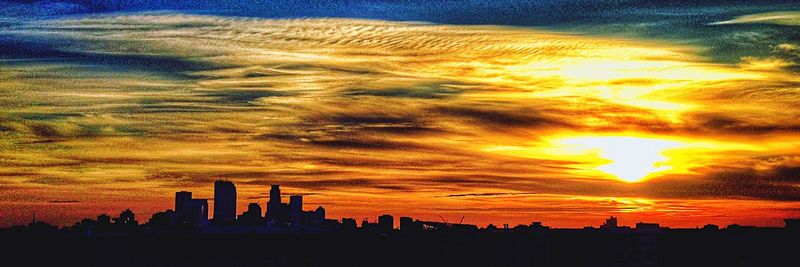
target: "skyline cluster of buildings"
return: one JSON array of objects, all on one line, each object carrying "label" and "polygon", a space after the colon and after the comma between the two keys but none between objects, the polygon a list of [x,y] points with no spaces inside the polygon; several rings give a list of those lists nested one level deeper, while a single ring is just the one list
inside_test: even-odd
[{"label": "skyline cluster of buildings", "polygon": [[[214,182],[213,218],[209,218],[209,199],[193,198],[192,192],[186,191],[175,192],[175,203],[173,208],[155,214],[144,224],[140,225],[133,212],[129,209],[122,211],[118,216],[113,218],[106,214],[97,215],[96,220],[84,219],[72,226],[66,228],[83,232],[135,231],[143,228],[150,231],[161,232],[172,230],[183,231],[187,230],[217,233],[258,232],[264,233],[283,232],[324,232],[359,229],[356,218],[326,219],[326,209],[321,206],[309,211],[303,210],[303,195],[289,195],[289,203],[282,203],[280,185],[271,185],[268,200],[265,204],[265,212],[259,203],[249,203],[246,210],[241,214],[237,214],[237,192],[235,184],[229,181],[219,180]],[[410,217],[399,217],[399,231],[434,231],[439,230],[476,231],[481,229],[476,225],[457,223],[439,222],[416,220]],[[610,216],[598,229],[609,231],[625,231],[630,230],[656,232],[666,228],[656,223],[638,222],[634,228],[619,225],[616,217]],[[388,233],[396,230],[394,216],[387,214],[377,216],[377,221],[370,222],[366,217],[360,225],[360,230],[378,233]],[[507,230],[550,230],[540,222],[534,222],[529,225],[519,225],[512,228],[507,223],[500,228],[491,224],[482,229],[490,231]],[[35,216],[27,228],[45,230],[55,230],[59,228],[36,220]],[[800,229],[800,219],[785,219],[785,228]],[[720,226],[709,224],[704,226],[702,230],[719,230]],[[733,224],[726,228],[755,228]],[[582,229],[595,229],[592,227],[586,227]]]},{"label": "skyline cluster of buildings", "polygon": [[209,199],[192,198],[192,192],[186,191],[175,192],[175,202],[174,209],[156,213],[148,223],[155,227],[202,228],[208,227],[217,228],[246,227],[265,227],[271,229],[290,229],[294,230],[310,228],[321,228],[326,222],[326,211],[321,205],[312,211],[303,210],[303,195],[289,195],[289,203],[282,203],[280,185],[272,185],[266,205],[266,211],[262,211],[262,206],[257,203],[249,203],[246,210],[242,214],[237,214],[237,192],[235,184],[229,181],[217,180],[214,185],[213,217],[209,219]]}]

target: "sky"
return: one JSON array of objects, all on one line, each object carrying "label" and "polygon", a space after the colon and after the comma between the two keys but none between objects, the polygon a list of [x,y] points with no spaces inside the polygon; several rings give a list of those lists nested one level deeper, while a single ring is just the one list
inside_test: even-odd
[{"label": "sky", "polygon": [[308,210],[324,205],[330,217],[374,218],[385,213],[434,221],[447,220],[475,224],[528,224],[535,220],[554,227],[598,226],[607,216],[618,216],[621,224],[655,222],[674,227],[697,227],[708,223],[783,226],[782,219],[800,215],[800,5],[792,1],[655,1],[643,0],[573,1],[199,1],[19,0],[0,3],[0,226],[25,223],[32,217],[67,226],[81,219],[131,208],[142,222],[155,212],[173,208],[175,191],[190,190],[195,197],[212,198],[214,180],[225,179],[237,184],[239,213],[252,201],[265,206],[270,184],[281,184],[284,194],[302,194]]}]

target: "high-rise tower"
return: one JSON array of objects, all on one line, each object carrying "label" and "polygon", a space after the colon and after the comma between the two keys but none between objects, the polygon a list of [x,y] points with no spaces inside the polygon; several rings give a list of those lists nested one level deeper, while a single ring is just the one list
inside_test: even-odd
[{"label": "high-rise tower", "polygon": [[267,203],[266,219],[268,221],[273,220],[271,221],[277,222],[282,221],[281,215],[282,213],[282,206],[280,193],[280,189],[279,185],[272,185],[270,191],[269,201]]},{"label": "high-rise tower", "polygon": [[303,210],[302,208],[303,204],[303,200],[301,195],[290,195],[289,210],[289,221],[295,226],[300,226],[302,223],[302,216]]},{"label": "high-rise tower", "polygon": [[215,181],[214,200],[214,224],[230,224],[234,222],[236,218],[236,201],[237,195],[235,185],[229,181]]},{"label": "high-rise tower", "polygon": [[192,193],[187,191],[181,191],[175,193],[175,211],[178,224],[189,223],[191,215],[190,206],[192,197]]}]

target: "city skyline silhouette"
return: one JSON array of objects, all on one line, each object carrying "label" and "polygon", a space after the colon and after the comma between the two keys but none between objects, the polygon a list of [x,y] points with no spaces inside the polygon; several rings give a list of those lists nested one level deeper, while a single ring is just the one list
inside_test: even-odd
[{"label": "city skyline silhouette", "polygon": [[[58,264],[146,266],[159,265],[252,266],[364,266],[371,265],[394,266],[708,266],[751,266],[763,264],[778,265],[793,262],[788,243],[800,239],[800,218],[786,219],[782,228],[729,225],[723,228],[712,224],[692,229],[662,227],[657,223],[638,222],[634,227],[620,225],[616,217],[609,217],[598,227],[586,227],[578,229],[552,228],[536,221],[526,225],[491,225],[481,228],[460,222],[418,220],[410,217],[399,217],[396,224],[394,215],[384,214],[373,220],[365,217],[359,226],[355,218],[329,219],[323,206],[310,210],[303,209],[303,195],[289,195],[290,203],[283,203],[279,185],[271,185],[267,211],[263,213],[258,203],[248,203],[248,209],[233,220],[229,209],[236,200],[236,186],[228,181],[214,181],[215,197],[223,206],[213,208],[217,214],[209,221],[207,199],[194,198],[189,191],[176,191],[174,208],[157,213],[140,226],[133,211],[126,209],[114,218],[103,213],[95,219],[84,219],[70,227],[59,228],[33,218],[29,225],[0,228],[0,238],[12,241],[1,244],[0,249],[12,253],[2,259],[3,263],[42,266]],[[50,257],[27,257],[25,252],[48,251]]]},{"label": "city skyline silhouette", "polygon": [[[408,231],[439,230],[446,229],[466,231],[489,230],[534,229],[542,230],[551,229],[540,221],[533,221],[528,225],[521,224],[510,227],[508,223],[502,223],[502,228],[490,223],[484,227],[465,223],[463,215],[458,223],[450,222],[440,216],[441,221],[424,221],[405,216],[395,218],[392,214],[383,214],[373,218],[366,217],[357,224],[357,218],[350,217],[334,218],[326,218],[326,209],[322,206],[309,210],[303,210],[303,195],[288,195],[289,203],[282,202],[285,197],[281,194],[280,185],[270,185],[269,198],[263,206],[267,208],[262,212],[261,204],[253,202],[247,203],[247,210],[237,213],[236,185],[228,180],[215,180],[214,185],[214,197],[209,206],[209,199],[193,198],[191,191],[175,191],[173,208],[154,213],[142,226],[150,231],[189,230],[199,230],[201,234],[206,231],[224,233],[243,233],[256,232],[265,234],[310,232],[331,232],[360,229],[364,231],[383,233],[389,233],[395,230]],[[85,218],[70,226],[58,227],[37,219],[34,211],[28,227],[32,229],[39,227],[69,231],[84,231],[89,235],[98,224],[108,228],[117,226],[126,231],[142,231],[135,228],[140,225],[131,209],[125,209],[115,218],[105,213],[97,215],[96,220]],[[619,224],[617,216],[610,216],[597,228],[603,230],[624,230],[659,231],[671,228],[655,222],[637,222],[633,228]],[[737,224],[731,224],[722,228],[718,225],[709,223],[704,225],[686,229],[701,229],[706,230],[735,229],[743,227],[753,228],[756,226],[744,226]],[[784,218],[784,228],[797,230],[800,226],[800,218]],[[586,225],[576,229],[594,229],[593,225]],[[236,231],[224,230],[235,226],[239,227]],[[10,228],[24,227],[24,225],[15,225]],[[213,209],[215,213],[208,213]]]}]

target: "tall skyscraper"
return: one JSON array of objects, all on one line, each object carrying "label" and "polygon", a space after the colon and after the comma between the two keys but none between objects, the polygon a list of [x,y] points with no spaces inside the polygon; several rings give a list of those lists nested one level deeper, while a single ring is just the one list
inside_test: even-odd
[{"label": "tall skyscraper", "polygon": [[303,200],[301,195],[290,195],[289,210],[289,217],[290,221],[294,226],[298,226],[302,225],[303,204],[302,202]]},{"label": "tall skyscraper", "polygon": [[271,185],[269,200],[267,203],[266,219],[269,221],[271,220],[276,222],[280,220],[280,214],[282,213],[282,209],[280,191],[279,185]]},{"label": "tall skyscraper", "polygon": [[231,224],[235,221],[237,212],[236,211],[236,201],[237,195],[235,185],[229,181],[216,181],[214,189],[214,224]]},{"label": "tall skyscraper", "polygon": [[187,191],[181,191],[175,193],[175,211],[177,219],[177,223],[182,224],[190,222],[190,206],[192,197],[192,193]]}]

